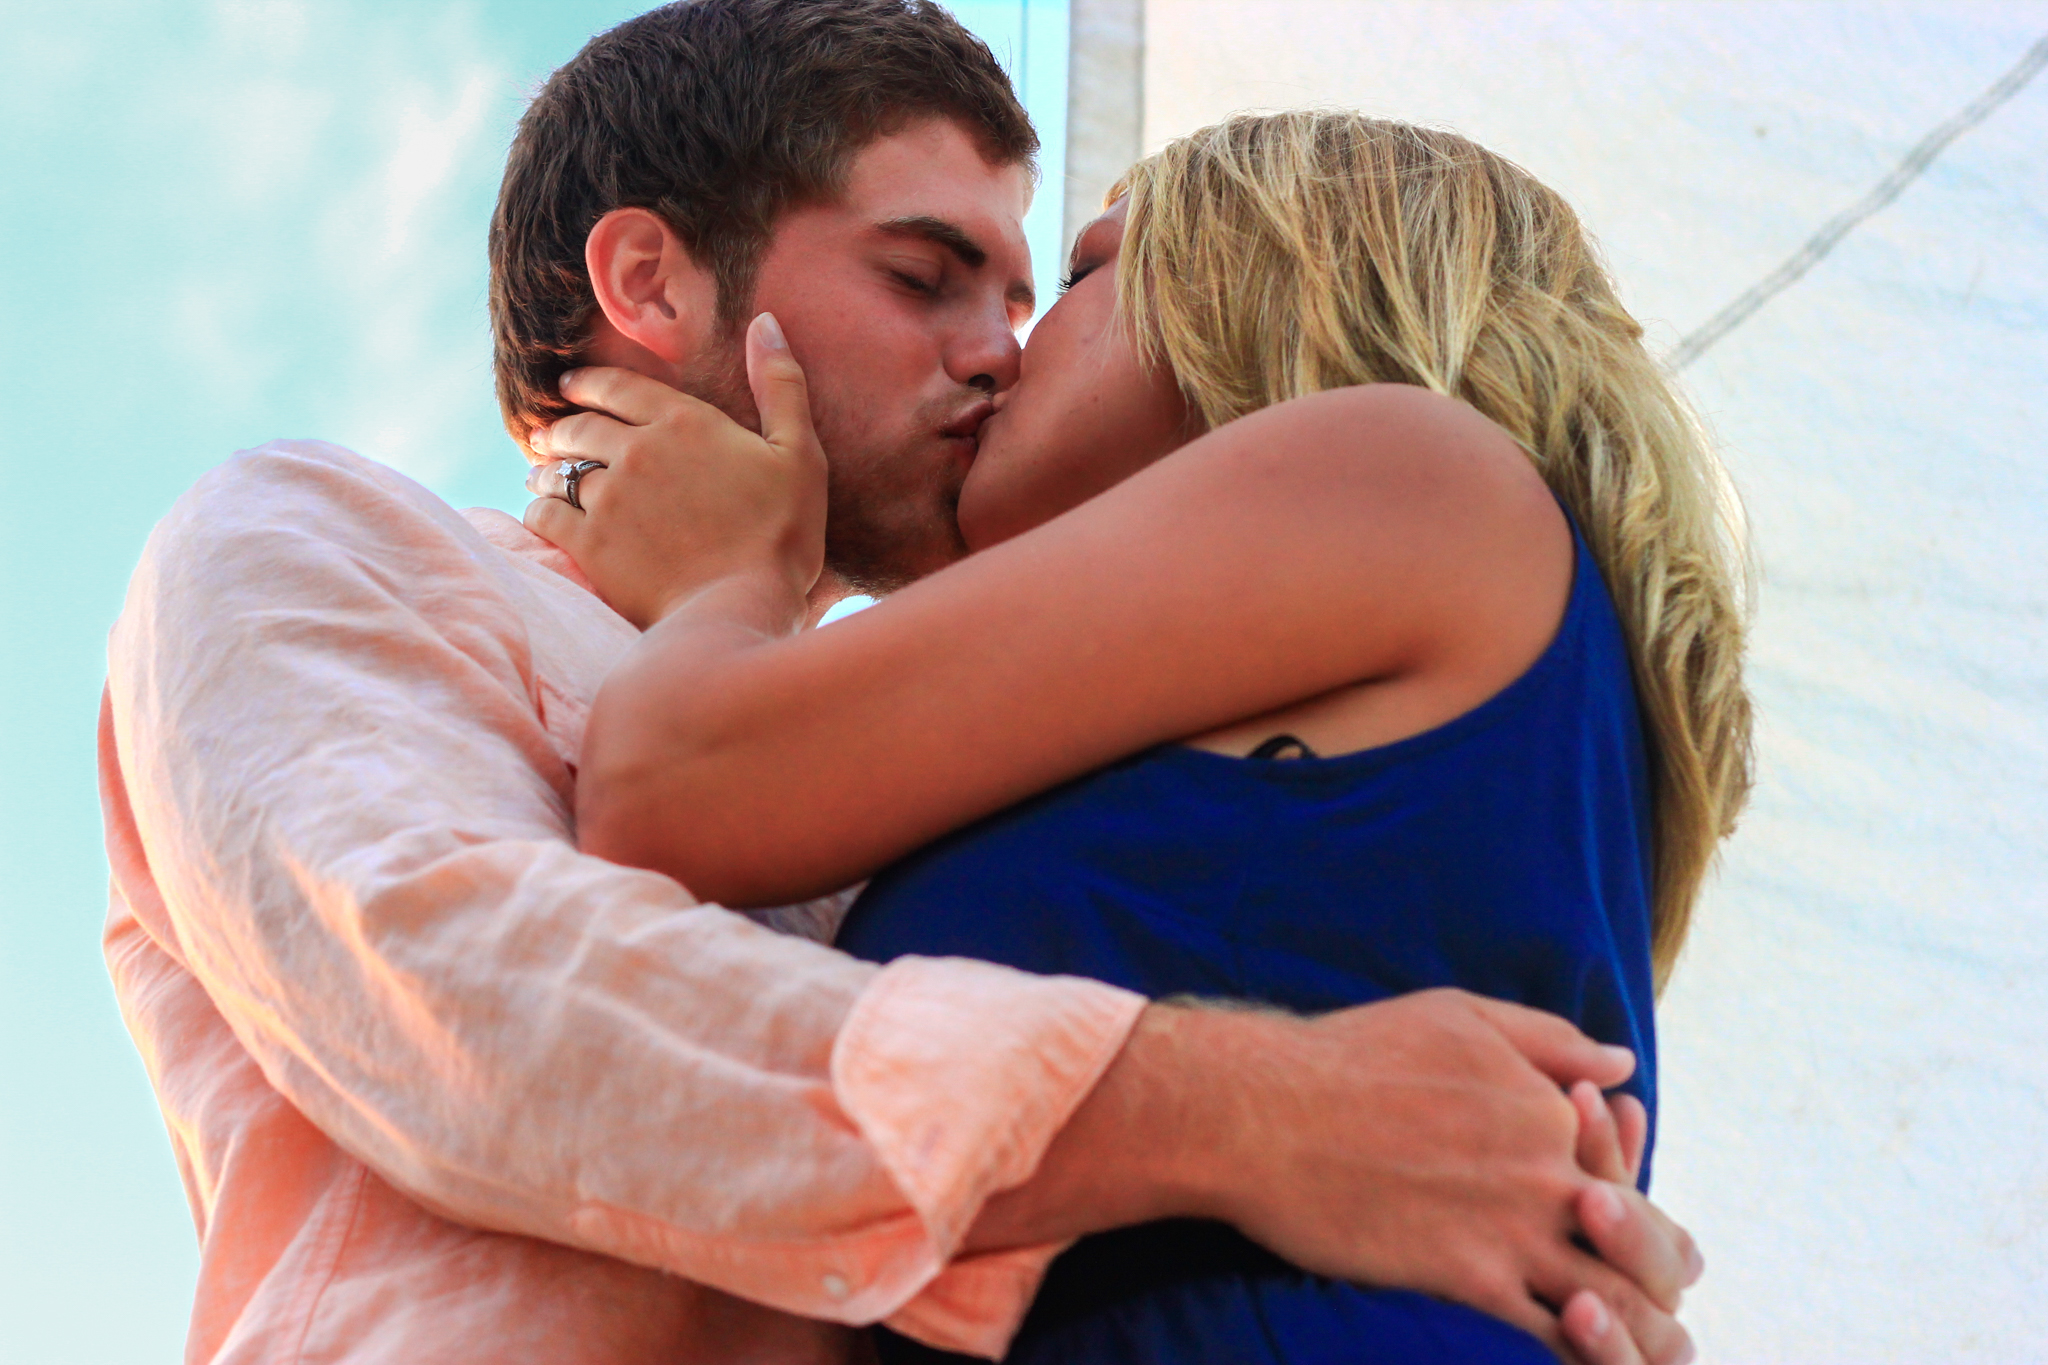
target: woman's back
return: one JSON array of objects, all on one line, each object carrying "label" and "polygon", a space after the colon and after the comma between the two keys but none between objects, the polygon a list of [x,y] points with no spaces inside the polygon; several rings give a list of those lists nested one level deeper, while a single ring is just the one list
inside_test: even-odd
[{"label": "woman's back", "polygon": [[[1554,640],[1522,678],[1459,720],[1394,745],[1329,759],[1237,759],[1177,746],[1159,747],[1042,795],[943,839],[878,875],[847,921],[840,945],[880,961],[908,953],[973,956],[1034,970],[1088,975],[1160,997],[1186,993],[1319,1011],[1448,984],[1558,1012],[1600,1040],[1633,1048],[1641,1063],[1629,1087],[1655,1113],[1650,936],[1650,781],[1622,631],[1584,541],[1578,540],[1573,590]],[[1535,1340],[1469,1310],[1412,1295],[1317,1282],[1216,1225],[1158,1224],[1086,1240],[1057,1262],[1012,1356],[1017,1360],[1320,1360],[1549,1359]],[[913,1359],[920,1349],[892,1341],[885,1348]]]}]

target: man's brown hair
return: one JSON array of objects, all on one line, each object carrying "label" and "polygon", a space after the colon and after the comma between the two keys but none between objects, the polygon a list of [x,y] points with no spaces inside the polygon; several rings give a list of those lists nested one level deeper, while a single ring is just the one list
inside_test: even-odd
[{"label": "man's brown hair", "polygon": [[869,143],[923,117],[948,116],[963,125],[993,164],[1028,162],[1039,141],[1007,77],[987,47],[932,0],[681,0],[636,17],[593,39],[547,81],[522,118],[512,145],[490,233],[490,304],[498,396],[508,429],[523,448],[532,427],[569,412],[556,387],[586,345],[595,302],[583,255],[588,234],[604,213],[637,206],[657,213],[716,281],[721,324],[736,326],[749,308],[757,266],[778,218],[792,206],[829,200],[841,192],[853,157]]}]

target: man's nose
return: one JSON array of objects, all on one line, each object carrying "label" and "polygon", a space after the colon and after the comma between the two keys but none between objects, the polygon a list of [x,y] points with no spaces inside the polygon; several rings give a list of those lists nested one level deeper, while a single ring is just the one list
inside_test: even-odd
[{"label": "man's nose", "polygon": [[990,394],[1005,391],[1016,382],[1020,368],[1021,347],[1005,313],[999,313],[994,318],[978,320],[956,336],[947,353],[945,362],[948,375],[957,382]]}]

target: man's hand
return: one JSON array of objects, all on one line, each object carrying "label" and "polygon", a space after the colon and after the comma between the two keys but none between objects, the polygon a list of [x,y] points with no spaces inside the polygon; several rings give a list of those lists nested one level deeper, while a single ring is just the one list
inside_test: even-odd
[{"label": "man's hand", "polygon": [[[763,314],[748,328],[746,366],[763,427],[757,436],[714,407],[645,376],[605,367],[572,371],[562,381],[563,396],[587,410],[535,431],[529,444],[549,461],[594,461],[606,466],[583,475],[578,490],[581,511],[559,495],[538,497],[526,510],[525,525],[567,551],[614,609],[644,630],[710,583],[742,575],[794,601],[800,625],[804,599],[822,569],[827,467],[810,418],[805,378],[771,315]],[[547,493],[555,482],[552,463],[539,467],[528,487]]]},{"label": "man's hand", "polygon": [[[1580,1168],[1581,1111],[1563,1088],[1585,1081],[1597,1092],[1625,1080],[1635,1064],[1627,1050],[1598,1045],[1560,1018],[1456,991],[1437,989],[1306,1020],[1277,1015],[1153,1006],[1125,1051],[1054,1145],[1034,1181],[989,1203],[969,1247],[1013,1246],[1168,1216],[1219,1217],[1299,1266],[1334,1278],[1427,1292],[1493,1313],[1592,1365],[1679,1365],[1692,1346],[1671,1313],[1688,1263],[1669,1224],[1631,1189]],[[1610,1131],[1602,1169],[1626,1176],[1625,1122]],[[1574,1244],[1582,1233],[1600,1256]]]}]

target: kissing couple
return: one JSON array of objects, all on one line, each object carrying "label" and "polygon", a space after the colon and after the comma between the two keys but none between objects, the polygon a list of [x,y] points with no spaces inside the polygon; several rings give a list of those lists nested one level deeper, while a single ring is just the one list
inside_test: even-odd
[{"label": "kissing couple", "polygon": [[[1683,1361],[1692,1348],[1673,1316],[1700,1263],[1688,1237],[1643,1198],[1656,1099],[1652,1002],[1749,777],[1737,552],[1713,458],[1561,198],[1462,137],[1339,112],[1238,116],[1135,165],[1076,244],[1063,296],[1019,347],[1033,304],[1022,226],[1037,142],[998,65],[944,10],[898,0],[695,0],[628,20],[557,71],[521,121],[491,234],[496,370],[508,424],[538,462],[528,522],[448,507],[391,471],[321,442],[272,442],[210,472],[154,533],[113,639],[101,746],[115,884],[108,960],[166,1112],[203,1239],[189,1360],[892,1361]],[[809,628],[849,588],[885,596],[866,612]]]}]

